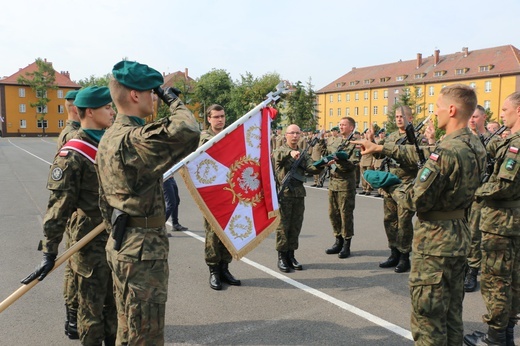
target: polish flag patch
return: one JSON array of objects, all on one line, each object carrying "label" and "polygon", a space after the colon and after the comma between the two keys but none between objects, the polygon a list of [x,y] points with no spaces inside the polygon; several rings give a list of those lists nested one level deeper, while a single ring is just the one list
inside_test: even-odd
[{"label": "polish flag patch", "polygon": [[509,146],[509,152],[511,152],[515,154],[517,154],[519,150],[517,147],[515,147],[511,146],[510,148]]},{"label": "polish flag patch", "polygon": [[428,158],[430,159],[436,162],[437,162],[440,156],[439,154],[435,153],[431,153],[430,157]]}]

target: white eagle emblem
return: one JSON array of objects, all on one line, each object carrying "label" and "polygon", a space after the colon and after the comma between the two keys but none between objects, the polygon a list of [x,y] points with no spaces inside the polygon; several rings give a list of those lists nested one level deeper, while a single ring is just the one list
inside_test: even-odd
[{"label": "white eagle emblem", "polygon": [[252,191],[259,189],[260,181],[258,178],[258,173],[255,173],[253,167],[248,167],[243,170],[243,171],[241,175],[241,178],[237,179],[239,183],[239,186],[247,193],[249,190]]}]

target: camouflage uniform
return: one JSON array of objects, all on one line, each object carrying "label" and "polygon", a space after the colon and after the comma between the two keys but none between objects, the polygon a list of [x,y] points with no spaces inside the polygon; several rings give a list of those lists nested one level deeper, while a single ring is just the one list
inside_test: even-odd
[{"label": "camouflage uniform", "polygon": [[329,185],[329,216],[333,230],[333,233],[336,238],[351,239],[354,234],[354,210],[355,206],[356,182],[355,170],[360,158],[360,153],[356,146],[345,139],[338,137],[330,142],[327,148],[327,153],[332,154],[338,151],[338,146],[344,146],[343,150],[349,155],[349,160],[336,160],[335,168],[331,174]]},{"label": "camouflage uniform", "polygon": [[[418,174],[415,184],[396,189],[393,193],[400,203],[404,203],[408,209],[416,209],[418,216],[414,231],[412,267],[409,279],[412,307],[411,329],[416,345],[461,345],[463,341],[462,304],[464,293],[463,287],[466,258],[469,250],[470,234],[465,218],[466,210],[470,205],[475,191],[480,184],[481,173],[485,166],[486,151],[479,139],[471,133],[467,127],[455,131],[446,136],[437,146]],[[393,143],[385,143],[382,153],[391,156],[408,165],[412,165],[418,161],[414,146],[398,146]]]},{"label": "camouflage uniform", "polygon": [[483,320],[492,328],[498,330],[506,329],[510,319],[516,324],[520,310],[520,176],[519,172],[520,152],[520,130],[503,140],[490,143],[489,147],[490,155],[496,159],[494,171],[489,180],[480,187],[476,193],[477,198],[481,198],[483,202],[481,213],[480,228],[482,232],[482,259],[481,290],[488,312],[483,316]]},{"label": "camouflage uniform", "polygon": [[[312,149],[311,153],[311,157],[313,161],[317,161],[320,160],[324,152],[325,148],[325,141],[323,140],[319,140],[314,146]],[[325,170],[322,170],[319,174],[316,174],[312,177],[314,177],[314,184],[318,186],[320,183],[320,179],[324,178],[323,177],[323,174],[327,174]]]},{"label": "camouflage uniform", "polygon": [[71,120],[67,120],[64,129],[61,131],[57,141],[57,149],[59,150],[66,142],[75,137],[76,132],[78,131],[80,127],[80,123],[76,121]]},{"label": "camouflage uniform", "polygon": [[[313,166],[313,160],[308,155],[306,151],[298,150],[301,154],[306,156],[298,167],[294,175],[290,186],[283,193],[283,197],[280,201],[280,207],[281,221],[276,231],[276,250],[284,252],[289,251],[293,251],[298,249],[298,241],[303,222],[305,209],[304,198],[307,194],[303,184],[306,179],[305,172],[314,173],[319,173],[320,169]],[[278,184],[280,184],[291,168],[295,160],[291,156],[291,151],[296,150],[290,148],[286,143],[273,153],[274,167]]]},{"label": "camouflage uniform", "polygon": [[[209,223],[206,219],[204,219],[205,239],[205,261],[208,266],[218,266],[221,262],[229,264],[232,260],[232,256],[212,228]],[[210,128],[207,129],[200,134],[199,147],[207,142],[217,134]]]},{"label": "camouflage uniform", "polygon": [[[57,254],[59,245],[67,228],[70,235],[70,245],[73,245],[103,221],[99,208],[99,191],[97,174],[93,163],[81,154],[73,150],[61,150],[56,157],[52,166],[47,186],[51,193],[47,212],[44,218],[44,230],[45,238],[42,243],[43,252]],[[110,270],[107,263],[104,247],[108,238],[108,234],[103,232],[77,252],[72,255],[69,263],[77,292],[78,316],[78,330],[82,344],[87,345],[97,345],[102,343],[106,337],[115,337],[117,322],[112,283]],[[91,139],[81,128],[74,137],[97,146],[97,142]]]},{"label": "camouflage uniform", "polygon": [[165,305],[167,299],[169,270],[168,261],[169,243],[165,226],[165,206],[162,185],[164,173],[180,160],[195,149],[200,135],[196,121],[192,113],[177,99],[170,106],[171,115],[143,126],[129,115],[118,114],[112,126],[108,129],[100,142],[96,161],[99,170],[100,190],[100,207],[108,229],[111,229],[110,220],[114,209],[118,209],[129,215],[120,251],[114,250],[114,239],[109,237],[106,247],[108,262],[113,274],[114,286],[118,317],[117,343],[164,345],[164,327]]},{"label": "camouflage uniform", "polygon": [[373,170],[374,168],[374,157],[371,153],[367,155],[363,155],[360,160],[360,170],[361,182],[362,188],[365,193],[369,193],[374,190],[373,189],[371,185],[364,179],[363,175],[366,170]]}]

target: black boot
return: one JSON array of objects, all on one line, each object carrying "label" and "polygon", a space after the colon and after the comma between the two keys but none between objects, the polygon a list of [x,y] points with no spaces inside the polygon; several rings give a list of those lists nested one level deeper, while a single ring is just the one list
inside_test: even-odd
[{"label": "black boot", "polygon": [[396,267],[399,262],[400,257],[400,253],[398,249],[394,247],[391,247],[391,254],[388,258],[388,259],[384,261],[379,263],[379,267],[384,268]]},{"label": "black boot", "polygon": [[104,342],[104,346],[115,346],[116,342],[116,335],[113,335],[105,337]]},{"label": "black boot", "polygon": [[488,333],[486,334],[477,331],[472,334],[468,334],[464,336],[464,344],[468,346],[485,346],[489,345],[496,346],[506,346],[506,330],[496,330],[492,328],[488,328]]},{"label": "black boot", "polygon": [[71,339],[79,339],[79,336],[77,326],[77,310],[70,308],[68,310],[68,317],[67,336]]},{"label": "black boot", "polygon": [[302,270],[303,268],[301,264],[296,260],[294,254],[294,250],[291,250],[287,252],[288,256],[287,257],[288,263],[291,268],[297,270]]},{"label": "black boot", "polygon": [[279,251],[278,254],[278,267],[282,272],[289,273],[291,270],[290,266],[287,259],[287,252],[283,251]]},{"label": "black boot", "polygon": [[474,268],[470,267],[466,275],[464,283],[464,291],[467,292],[471,292],[475,291],[477,286],[477,282],[478,268]]},{"label": "black boot", "polygon": [[515,346],[514,337],[514,328],[516,323],[515,322],[513,319],[510,319],[506,330],[506,346]]},{"label": "black boot", "polygon": [[68,335],[68,328],[69,320],[68,318],[69,314],[69,310],[67,304],[65,304],[66,311],[66,315],[65,320],[64,329],[65,335]]},{"label": "black boot", "polygon": [[326,249],[326,254],[338,254],[341,250],[343,246],[344,242],[344,240],[341,236],[337,236],[336,239],[335,243],[333,244],[331,248]]},{"label": "black boot", "polygon": [[231,285],[239,286],[241,285],[241,281],[235,278],[230,272],[228,268],[229,264],[225,262],[221,262],[221,279],[225,282]]},{"label": "black boot", "polygon": [[411,267],[409,257],[409,253],[400,253],[400,257],[399,262],[396,267],[394,271],[397,273],[403,273],[409,271]]},{"label": "black boot", "polygon": [[338,255],[339,258],[346,258],[350,257],[350,252],[351,238],[344,240],[343,246],[341,250]]},{"label": "black boot", "polygon": [[216,265],[217,266],[209,266],[210,273],[209,282],[210,287],[215,290],[221,290],[222,286],[220,276],[220,266]]}]

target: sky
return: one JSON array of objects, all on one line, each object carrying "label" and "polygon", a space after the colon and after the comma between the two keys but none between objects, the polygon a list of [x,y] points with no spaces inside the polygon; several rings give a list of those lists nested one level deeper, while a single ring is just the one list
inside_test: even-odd
[{"label": "sky", "polygon": [[470,51],[510,44],[520,49],[519,0],[500,0],[491,2],[479,0],[396,1],[374,0],[323,0],[317,1],[297,0],[84,0],[18,0],[3,2],[0,12],[0,78],[11,75],[40,58],[50,61],[57,72],[68,71],[75,82],[92,76],[101,77],[111,72],[113,66],[124,58],[146,64],[162,73],[169,73],[188,70],[190,77],[196,79],[213,69],[224,69],[235,82],[248,72],[257,78],[269,73],[278,73],[282,78],[291,82],[311,83],[314,90],[319,90],[356,67],[363,67],[415,59],[418,52],[427,58],[438,48],[441,55],[455,53],[467,46]]}]

